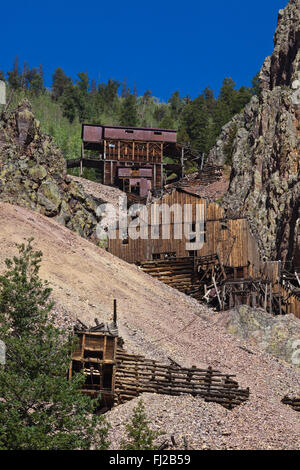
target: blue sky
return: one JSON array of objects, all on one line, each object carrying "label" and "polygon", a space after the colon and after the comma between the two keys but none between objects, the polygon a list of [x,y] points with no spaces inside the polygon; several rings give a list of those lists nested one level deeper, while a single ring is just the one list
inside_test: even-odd
[{"label": "blue sky", "polygon": [[32,68],[43,64],[46,85],[51,86],[51,76],[57,66],[62,67],[67,75],[75,79],[78,72],[88,72],[90,78],[105,82],[110,78],[122,81],[126,76],[128,85],[132,88],[136,79],[138,93],[142,94],[147,89],[152,90],[154,96],[166,101],[174,90],[179,90],[181,96],[195,97],[208,85],[218,93],[224,77],[232,77],[238,87],[251,84],[251,80],[260,68],[266,56],[271,54],[273,49],[273,37],[276,27],[278,10],[285,7],[289,0],[227,0],[201,1],[187,0],[179,2],[175,0],[128,1],[115,1],[23,0],[1,3],[1,44],[0,69],[6,71],[12,68],[14,57],[18,55],[21,67],[26,60]]}]

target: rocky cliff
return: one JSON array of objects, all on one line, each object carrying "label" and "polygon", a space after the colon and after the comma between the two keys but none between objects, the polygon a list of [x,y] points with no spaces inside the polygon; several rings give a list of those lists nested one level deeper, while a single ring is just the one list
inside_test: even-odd
[{"label": "rocky cliff", "polygon": [[292,314],[280,316],[275,316],[263,310],[243,305],[227,312],[222,312],[220,319],[220,324],[226,328],[228,332],[248,341],[249,344],[257,344],[268,353],[293,365],[300,368],[300,351],[299,347],[300,343],[300,323],[296,317]]},{"label": "rocky cliff", "polygon": [[274,50],[271,57],[266,58],[260,73],[260,97],[254,97],[241,114],[236,116],[224,127],[215,147],[210,151],[209,160],[223,164],[229,152],[232,162],[232,169],[229,189],[223,201],[228,213],[239,213],[248,217],[263,254],[268,259],[282,259],[283,262],[294,259],[297,246],[297,232],[299,224],[300,182],[299,160],[300,146],[300,0],[290,0],[285,9],[279,11],[277,28],[274,38]]},{"label": "rocky cliff", "polygon": [[39,123],[35,120],[30,103],[25,99],[14,112],[2,115],[0,122],[0,200],[25,207],[55,219],[62,224],[86,238],[93,238],[98,220],[96,213],[97,205],[104,201],[97,200],[86,194],[81,186],[67,175],[66,163],[62,154],[53,142],[51,137],[42,133],[39,127]]}]

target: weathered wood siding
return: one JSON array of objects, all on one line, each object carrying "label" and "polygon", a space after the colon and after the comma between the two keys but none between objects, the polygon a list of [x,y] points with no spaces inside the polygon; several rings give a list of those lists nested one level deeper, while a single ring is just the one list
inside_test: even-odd
[{"label": "weathered wood siding", "polygon": [[[195,223],[197,206],[202,207],[205,223],[205,242],[202,248],[197,251],[196,256],[204,256],[214,254],[218,254],[224,265],[236,268],[248,267],[248,275],[254,276],[260,271],[261,263],[257,244],[251,233],[247,219],[224,219],[224,209],[217,204],[182,191],[175,190],[158,201],[154,201],[150,207],[160,206],[166,204],[171,207],[177,204],[183,208],[185,204],[190,204],[192,211],[192,219]],[[174,232],[176,219],[173,212],[170,213],[170,239],[163,239],[163,218],[161,212],[158,221],[159,239],[151,239],[151,228],[150,223],[151,211],[148,210],[148,238],[134,240],[129,237],[125,245],[120,238],[119,230],[115,240],[109,240],[108,250],[113,254],[131,263],[137,263],[153,259],[153,255],[172,253],[177,257],[185,257],[190,255],[187,246],[188,241],[184,235],[184,227],[183,222],[181,229],[183,235],[181,239],[175,239]],[[145,227],[147,224],[147,220],[145,220]]]}]

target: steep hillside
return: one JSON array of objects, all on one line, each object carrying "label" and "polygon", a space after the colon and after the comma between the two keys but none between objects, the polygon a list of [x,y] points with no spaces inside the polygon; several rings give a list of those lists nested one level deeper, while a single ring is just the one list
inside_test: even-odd
[{"label": "steep hillside", "polygon": [[154,312],[164,310],[168,318],[176,313],[177,308],[182,309],[183,314],[192,309],[196,312],[201,312],[201,307],[197,302],[146,275],[137,266],[128,264],[77,235],[61,225],[54,220],[20,207],[0,202],[0,269],[4,268],[3,262],[5,258],[16,253],[16,244],[32,236],[35,240],[33,244],[45,254],[41,272],[42,277],[49,280],[53,289],[53,297],[58,302],[59,322],[63,318],[65,313],[68,321],[78,318],[84,321],[94,323],[94,317],[106,319],[111,317],[114,297],[118,300],[118,308],[120,319],[124,315],[141,316],[141,309],[150,320]]},{"label": "steep hillside", "polygon": [[[167,432],[167,437],[174,434],[179,446],[182,446],[182,434],[187,435],[191,448],[234,449],[300,449],[300,428],[298,414],[289,407],[280,403],[285,394],[295,395],[299,386],[299,371],[285,363],[275,359],[255,346],[228,334],[219,324],[219,317],[210,310],[193,300],[146,275],[137,268],[118,259],[60,225],[55,220],[21,207],[0,203],[0,270],[4,270],[3,259],[16,253],[16,244],[31,236],[35,237],[35,247],[43,251],[44,257],[41,273],[42,277],[49,280],[53,290],[53,298],[57,301],[55,321],[62,326],[72,324],[76,316],[88,323],[93,323],[94,318],[106,319],[111,317],[113,298],[118,300],[118,323],[128,351],[144,354],[151,358],[167,361],[168,355],[183,365],[212,366],[222,371],[235,374],[241,387],[250,387],[250,401],[230,411],[218,405],[207,403],[191,397],[170,397],[146,394],[144,398],[148,412],[154,425]],[[112,431],[113,446],[117,446],[124,429],[123,419],[130,414],[135,401],[120,406],[109,413],[107,418],[115,425]]]},{"label": "steep hillside", "polygon": [[245,213],[251,220],[253,229],[260,243],[261,250],[267,258],[281,259],[285,262],[294,258],[296,249],[297,229],[299,223],[300,191],[300,20],[300,0],[290,0],[286,8],[279,12],[277,28],[274,39],[274,51],[272,56],[266,59],[260,73],[260,96],[252,99],[242,114],[238,115],[224,127],[216,145],[210,153],[210,160],[223,164],[229,153],[232,160],[232,170],[229,190],[223,202],[229,213]]}]

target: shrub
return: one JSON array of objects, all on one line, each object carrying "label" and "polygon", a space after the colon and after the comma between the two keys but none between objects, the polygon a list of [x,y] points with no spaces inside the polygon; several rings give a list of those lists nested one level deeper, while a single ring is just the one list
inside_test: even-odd
[{"label": "shrub", "polygon": [[108,426],[104,418],[93,413],[97,404],[79,391],[85,379],[83,374],[76,374],[71,380],[67,380],[67,374],[75,341],[71,336],[66,339],[66,334],[53,326],[48,318],[54,304],[50,300],[51,290],[47,284],[38,277],[42,255],[40,251],[34,251],[30,239],[27,244],[18,245],[19,256],[6,261],[7,271],[0,278],[0,339],[6,344],[6,364],[0,367],[0,449],[9,450],[57,450],[90,449],[92,445],[97,449],[107,449],[109,444],[107,440]]},{"label": "shrub", "polygon": [[156,450],[158,447],[154,443],[155,439],[162,433],[153,431],[149,426],[149,422],[146,415],[144,405],[141,399],[133,411],[133,415],[131,419],[131,422],[126,424],[127,436],[127,440],[125,441],[123,440],[121,444],[121,450]]}]

